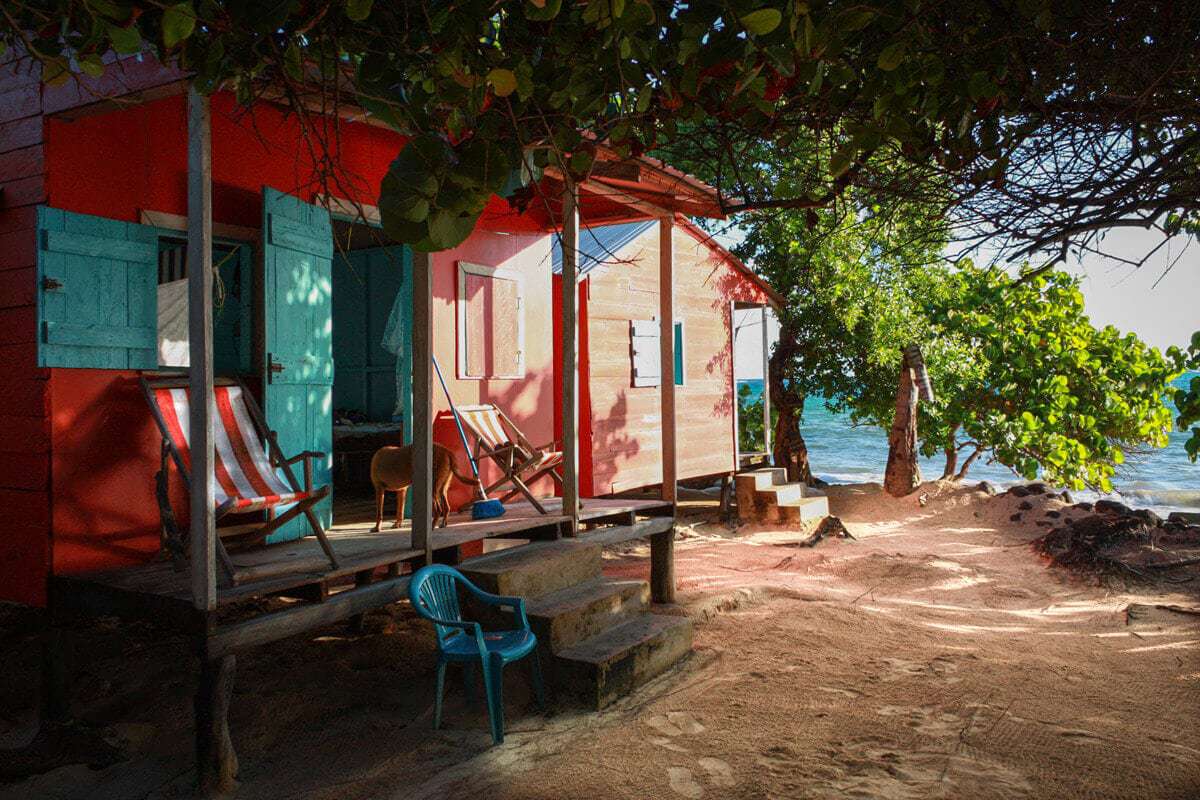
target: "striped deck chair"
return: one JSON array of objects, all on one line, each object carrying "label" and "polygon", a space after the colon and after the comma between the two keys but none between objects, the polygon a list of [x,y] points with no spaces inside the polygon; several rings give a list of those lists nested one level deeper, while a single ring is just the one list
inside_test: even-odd
[{"label": "striped deck chair", "polygon": [[[260,544],[272,532],[301,514],[308,519],[331,566],[336,569],[338,563],[322,525],[312,508],[329,494],[329,486],[313,488],[311,460],[325,455],[308,450],[289,458],[283,457],[275,433],[269,430],[253,396],[239,380],[219,379],[214,381],[215,416],[214,421],[214,487],[215,516],[218,522],[225,516],[267,510],[269,519],[249,524],[218,527],[217,556],[231,582],[237,584],[239,575],[228,555],[223,539],[234,539],[238,545]],[[189,400],[187,379],[143,380],[142,385],[163,438],[161,467],[157,478],[158,500],[163,519],[163,543],[178,565],[186,551],[180,531],[176,528],[167,493],[167,458],[173,460],[187,486],[191,480],[189,441]],[[304,484],[298,482],[291,466],[302,460],[304,464]],[[290,505],[283,513],[275,514],[275,508]],[[302,568],[312,569],[306,561]],[[255,577],[264,577],[259,569]]]},{"label": "striped deck chair", "polygon": [[501,410],[493,404],[458,407],[460,418],[475,440],[475,458],[486,457],[498,465],[504,476],[486,488],[487,495],[508,485],[509,489],[500,500],[505,501],[520,492],[542,514],[548,513],[529,488],[528,484],[546,475],[550,476],[558,485],[562,485],[561,465],[564,459],[558,439],[536,448]]}]

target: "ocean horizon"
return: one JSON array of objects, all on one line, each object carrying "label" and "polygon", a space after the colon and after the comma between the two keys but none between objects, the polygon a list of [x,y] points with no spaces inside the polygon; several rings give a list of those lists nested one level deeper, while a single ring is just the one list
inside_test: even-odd
[{"label": "ocean horizon", "polygon": [[[1172,511],[1200,511],[1200,464],[1188,460],[1183,444],[1190,434],[1176,429],[1170,434],[1168,447],[1129,454],[1113,480],[1115,492],[1105,496],[1088,490],[1070,492],[1076,500],[1114,499],[1139,508],[1149,508],[1164,516]],[[887,436],[881,428],[852,425],[847,415],[830,412],[823,398],[812,397],[806,400],[801,430],[808,448],[811,467],[815,476],[829,483],[865,483],[882,481],[887,459]],[[1002,465],[982,458],[970,468],[965,483],[976,483],[985,480],[1003,488],[1027,481]],[[940,477],[945,460],[940,456],[920,460],[922,477],[926,480]],[[754,401],[762,394],[762,379],[738,380],[738,386],[747,385]],[[1180,386],[1197,373],[1180,376],[1175,383]]]}]

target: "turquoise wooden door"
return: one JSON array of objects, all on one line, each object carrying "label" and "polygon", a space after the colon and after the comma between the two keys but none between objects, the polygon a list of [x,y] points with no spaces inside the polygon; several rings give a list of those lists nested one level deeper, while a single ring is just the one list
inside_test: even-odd
[{"label": "turquoise wooden door", "polygon": [[[337,358],[337,375],[334,387],[334,409],[361,413],[369,421],[408,420],[406,400],[411,393],[411,369],[409,365],[409,319],[411,315],[411,255],[407,248],[397,246],[357,250],[335,256],[333,277],[333,343]],[[400,341],[384,343],[388,322],[398,302],[404,320],[399,329]]]},{"label": "turquoise wooden door", "polygon": [[[264,408],[269,426],[278,434],[280,444],[287,456],[309,449],[325,453],[325,458],[314,465],[314,484],[318,486],[330,484],[332,460],[332,396],[333,380],[331,279],[333,248],[331,219],[326,210],[264,186],[263,227],[266,373],[264,383]],[[280,529],[267,540],[271,542],[297,538],[311,532],[309,523],[301,518]],[[318,506],[318,516],[327,527],[331,522],[331,503],[328,499]]]}]

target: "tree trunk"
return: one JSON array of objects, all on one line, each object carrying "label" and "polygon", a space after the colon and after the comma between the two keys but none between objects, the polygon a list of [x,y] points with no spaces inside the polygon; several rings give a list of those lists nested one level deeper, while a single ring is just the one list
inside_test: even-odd
[{"label": "tree trunk", "polygon": [[956,425],[950,432],[947,438],[947,442],[944,449],[945,459],[945,464],[941,479],[949,479],[953,477],[957,468],[958,454],[958,449],[956,445],[956,436],[958,428]]},{"label": "tree trunk", "polygon": [[769,364],[768,389],[772,406],[778,414],[774,432],[773,462],[775,466],[786,468],[788,482],[799,482],[811,485],[813,481],[806,444],[800,432],[804,395],[786,381],[788,368],[798,349],[793,327],[786,315],[782,315],[779,340],[772,353]]},{"label": "tree trunk", "polygon": [[967,458],[962,467],[955,476],[955,480],[961,480],[965,479],[970,466],[980,457],[982,450],[977,447],[973,453]]},{"label": "tree trunk", "polygon": [[883,489],[893,496],[902,497],[911,493],[922,482],[917,457],[917,431],[916,427],[917,389],[907,362],[903,362],[896,398],[896,412],[893,425],[889,435],[889,451]]}]

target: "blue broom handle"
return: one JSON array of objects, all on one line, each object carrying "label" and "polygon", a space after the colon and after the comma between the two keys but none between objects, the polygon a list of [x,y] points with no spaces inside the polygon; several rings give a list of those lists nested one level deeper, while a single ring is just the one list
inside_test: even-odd
[{"label": "blue broom handle", "polygon": [[446,397],[456,424],[463,445],[477,482],[480,479],[478,470],[474,459],[471,454],[467,438],[464,429],[445,382],[436,358],[431,356],[432,362]]}]

